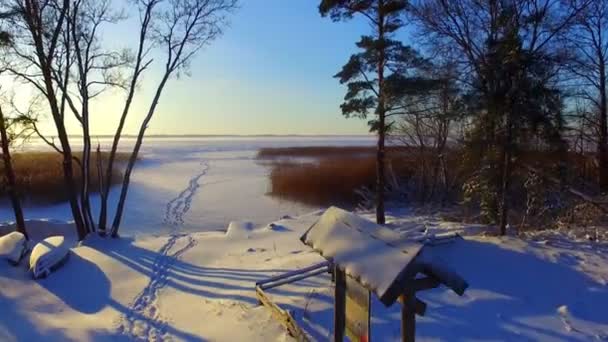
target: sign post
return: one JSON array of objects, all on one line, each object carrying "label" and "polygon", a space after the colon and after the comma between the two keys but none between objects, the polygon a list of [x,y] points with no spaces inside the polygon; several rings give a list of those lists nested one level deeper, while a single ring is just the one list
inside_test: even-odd
[{"label": "sign post", "polygon": [[370,291],[359,283],[358,281],[349,276],[346,276],[346,324],[345,329],[346,335],[352,342],[368,342],[370,339]]}]

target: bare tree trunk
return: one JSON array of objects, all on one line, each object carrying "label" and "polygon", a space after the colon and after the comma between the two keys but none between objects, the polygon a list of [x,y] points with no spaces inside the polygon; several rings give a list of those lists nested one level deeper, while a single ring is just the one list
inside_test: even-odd
[{"label": "bare tree trunk", "polygon": [[130,183],[130,177],[138,157],[138,154],[142,144],[145,132],[154,113],[165,85],[171,73],[167,72],[160,83],[154,98],[146,116],[140,127],[135,145],[126,168],[119,199],[113,223],[112,225],[111,236],[115,238],[118,237],[118,232],[121,222],[127,195]]},{"label": "bare tree trunk", "polygon": [[87,231],[91,232],[95,231],[95,224],[92,215],[90,204],[90,165],[91,147],[89,127],[88,114],[83,111],[83,141],[82,164],[81,171],[82,169],[81,198],[81,205],[83,214],[83,218]]},{"label": "bare tree trunk", "polygon": [[4,165],[4,174],[7,184],[7,191],[10,198],[14,213],[16,222],[17,231],[25,235],[26,239],[29,237],[26,230],[24,217],[21,205],[21,203],[16,190],[16,183],[9,146],[9,142],[6,124],[2,109],[0,107],[0,130],[2,150],[2,154]]},{"label": "bare tree trunk", "polygon": [[[49,37],[53,40],[49,49],[48,56],[44,49],[43,39],[45,38],[44,33],[39,23],[42,22],[40,9],[37,3],[26,0],[24,10],[25,20],[33,40],[36,56],[38,60],[38,64],[44,83],[45,96],[49,104],[51,114],[57,130],[57,134],[62,148],[64,180],[70,206],[74,220],[79,240],[83,240],[87,236],[87,231],[84,225],[82,214],[78,201],[78,195],[73,173],[72,152],[64,121],[64,117],[58,106],[55,88],[53,82],[52,67],[50,64],[55,53],[54,49],[57,46],[58,36]],[[69,0],[64,0],[57,20],[56,33],[62,27],[70,4]]]},{"label": "bare tree trunk", "polygon": [[107,223],[107,215],[108,199],[113,177],[113,169],[118,146],[122,133],[135,93],[139,77],[148,64],[143,64],[143,60],[145,52],[145,43],[149,26],[152,16],[152,10],[154,6],[154,2],[149,2],[144,13],[141,25],[138,46],[138,51],[134,69],[123,111],[120,118],[119,123],[114,136],[106,170],[105,179],[102,183],[100,211],[99,214],[98,229],[105,235]]},{"label": "bare tree trunk", "polygon": [[604,194],[608,192],[608,113],[608,109],[606,89],[606,67],[604,57],[600,55],[599,62],[599,66],[600,76],[599,81],[600,103],[600,131],[597,149],[599,168],[599,188],[601,193]]}]

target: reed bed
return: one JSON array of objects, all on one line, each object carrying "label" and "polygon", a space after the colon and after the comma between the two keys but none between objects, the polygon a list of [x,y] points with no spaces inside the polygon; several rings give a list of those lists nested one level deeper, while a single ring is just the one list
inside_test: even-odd
[{"label": "reed bed", "polygon": [[[22,199],[39,204],[55,203],[67,200],[65,192],[65,186],[63,174],[63,157],[59,153],[53,152],[26,152],[12,154],[12,161],[17,183],[17,190]],[[130,155],[129,153],[117,153],[114,171],[113,184],[121,181],[123,168]],[[92,193],[99,191],[99,182],[96,165],[97,157],[96,153],[92,153],[90,176],[91,181],[90,188]],[[6,191],[4,181],[4,165],[0,161],[0,196],[5,196]],[[73,167],[76,183],[80,184],[82,177],[79,165],[73,161]],[[101,157],[105,166],[109,156],[109,152],[102,152]],[[74,156],[78,157],[82,154],[75,151]]]}]

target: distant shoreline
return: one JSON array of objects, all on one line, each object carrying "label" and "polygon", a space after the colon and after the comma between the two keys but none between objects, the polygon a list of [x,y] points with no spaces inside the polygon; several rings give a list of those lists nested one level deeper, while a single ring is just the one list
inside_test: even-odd
[{"label": "distant shoreline", "polygon": [[[266,137],[273,138],[371,138],[376,136],[372,134],[337,134],[333,135],[329,134],[317,134],[319,135],[311,134],[250,134],[252,135],[245,134],[241,135],[237,134],[185,134],[181,135],[177,134],[152,134],[144,136],[147,138],[262,138]],[[94,139],[101,138],[105,139],[115,137],[112,135],[92,135],[91,138]],[[136,138],[138,135],[123,135],[122,138]],[[68,138],[82,138],[82,135],[69,135]],[[41,139],[38,137],[31,137],[31,139]],[[48,138],[57,138],[54,136],[48,136]]]}]

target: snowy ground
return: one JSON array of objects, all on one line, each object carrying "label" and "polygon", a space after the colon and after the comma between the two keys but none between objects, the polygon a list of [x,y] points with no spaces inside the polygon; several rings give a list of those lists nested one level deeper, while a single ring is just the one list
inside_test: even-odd
[{"label": "snowy ground", "polygon": [[[227,232],[184,233],[178,227],[167,236],[128,238],[117,240],[89,239],[83,246],[77,247],[67,265],[47,279],[32,281],[24,266],[14,267],[0,263],[0,341],[54,340],[103,341],[107,340],[256,341],[291,340],[283,328],[276,323],[267,309],[257,305],[254,292],[255,282],[269,276],[310,265],[323,260],[299,241],[299,237],[318,217],[318,212],[277,221],[275,227],[261,226],[246,230],[247,224],[236,224]],[[418,320],[418,339],[423,340],[608,341],[608,245],[570,240],[558,235],[527,241],[511,237],[502,238],[466,235],[478,231],[481,227],[467,227],[454,223],[440,222],[431,217],[413,217],[391,218],[394,226],[406,227],[409,232],[424,228],[461,231],[465,238],[450,244],[434,247],[436,253],[468,280],[471,286],[462,298],[443,288],[430,291],[421,297],[429,304],[427,316]],[[324,341],[330,336],[332,320],[332,290],[329,276],[320,276],[268,291],[273,299],[282,307],[291,311],[305,331],[315,340]],[[377,340],[399,340],[399,307],[385,309],[377,300],[373,305],[372,336]]]},{"label": "snowy ground", "polygon": [[[163,141],[147,148],[144,160],[137,170],[122,239],[116,240],[92,237],[76,248],[67,264],[47,279],[33,281],[24,264],[16,268],[0,261],[0,341],[125,341],[136,340],[165,341],[261,341],[292,340],[266,309],[256,304],[254,282],[270,276],[318,263],[322,258],[300,242],[299,237],[318,218],[319,212],[295,217],[312,209],[266,197],[265,169],[253,161],[255,150],[261,146],[287,144],[270,139],[230,143],[202,141],[196,146],[189,140]],[[449,266],[459,272],[471,285],[463,298],[442,287],[428,292],[421,297],[429,304],[427,316],[418,320],[417,333],[419,340],[597,341],[608,340],[608,244],[574,239],[559,233],[532,235],[525,240],[512,237],[499,238],[483,235],[487,227],[444,222],[437,217],[416,215],[404,211],[392,213],[389,226],[400,232],[417,236],[423,228],[431,232],[456,231],[466,237],[451,244],[433,247]],[[330,277],[325,275],[270,290],[270,295],[282,308],[291,310],[296,319],[313,340],[327,341],[331,333],[333,300]],[[378,301],[373,303],[372,338],[382,341],[399,340],[399,307],[385,309]],[[29,219],[47,218],[63,220],[70,218],[64,206],[27,209],[26,214]],[[58,233],[70,228],[63,221],[29,221],[34,238],[40,238],[50,231]],[[243,219],[252,223],[234,224],[226,233],[227,222]],[[10,219],[10,211],[0,209],[0,221]],[[272,229],[267,224],[286,214],[293,216],[277,221]],[[288,144],[312,145],[310,138]],[[342,144],[361,144],[355,138],[343,140]],[[328,143],[318,138],[319,146]]]}]

